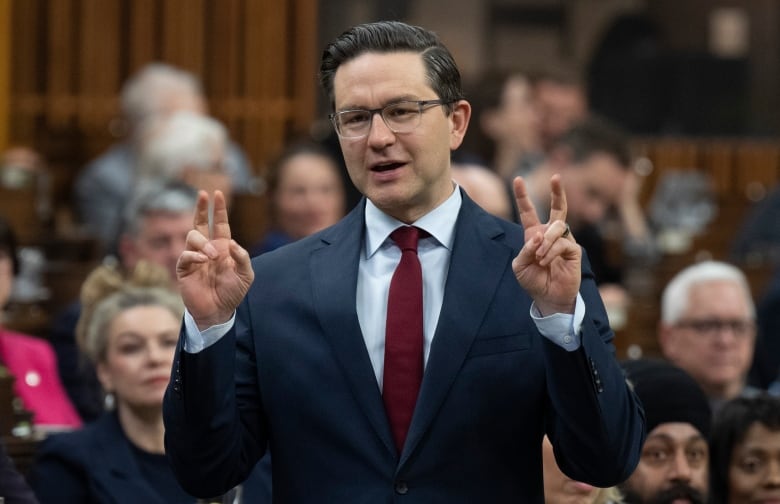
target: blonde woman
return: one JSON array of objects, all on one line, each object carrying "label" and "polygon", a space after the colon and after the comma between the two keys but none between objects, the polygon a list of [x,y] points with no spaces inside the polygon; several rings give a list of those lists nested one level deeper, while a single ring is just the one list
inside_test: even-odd
[{"label": "blonde woman", "polygon": [[165,458],[163,439],[162,400],[168,381],[183,311],[179,295],[167,289],[170,284],[166,270],[141,261],[127,279],[112,268],[102,266],[92,272],[83,286],[81,298],[84,308],[77,327],[77,339],[81,349],[95,365],[98,377],[107,395],[113,397],[114,408],[80,431],[51,436],[42,444],[33,472],[33,486],[41,504],[69,502],[90,503],[194,503],[195,499],[180,489]]}]

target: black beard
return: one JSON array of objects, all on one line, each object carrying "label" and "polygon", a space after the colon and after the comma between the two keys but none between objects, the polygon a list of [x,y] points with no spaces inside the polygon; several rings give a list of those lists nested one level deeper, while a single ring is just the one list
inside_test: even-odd
[{"label": "black beard", "polygon": [[658,492],[647,500],[643,500],[635,491],[625,488],[621,489],[624,495],[624,501],[628,504],[669,504],[676,499],[685,498],[689,499],[692,504],[705,504],[705,496],[699,491],[684,483],[678,483],[665,490]]}]

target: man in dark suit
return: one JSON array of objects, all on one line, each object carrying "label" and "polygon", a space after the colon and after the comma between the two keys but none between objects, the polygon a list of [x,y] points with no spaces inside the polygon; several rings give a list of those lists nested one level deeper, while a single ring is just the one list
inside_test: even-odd
[{"label": "man in dark suit", "polygon": [[[449,52],[431,32],[394,21],[352,27],[324,51],[320,78],[335,112],[331,115],[352,180],[366,198],[336,226],[253,259],[231,239],[223,195],[215,192],[213,221],[209,223],[209,196],[201,191],[194,226],[178,265],[178,280],[188,312],[164,406],[167,454],[183,487],[195,495],[215,495],[241,481],[267,448],[273,456],[273,494],[276,502],[361,502],[468,503],[543,503],[541,441],[548,434],[562,470],[572,478],[601,486],[612,486],[629,476],[637,462],[644,437],[644,416],[615,359],[611,332],[588,265],[566,224],[566,200],[559,176],[552,177],[551,221],[541,224],[520,178],[514,185],[523,228],[481,211],[451,180],[450,151],[461,145],[472,110],[461,94],[459,72]],[[419,245],[404,243],[401,234],[419,235]]]}]

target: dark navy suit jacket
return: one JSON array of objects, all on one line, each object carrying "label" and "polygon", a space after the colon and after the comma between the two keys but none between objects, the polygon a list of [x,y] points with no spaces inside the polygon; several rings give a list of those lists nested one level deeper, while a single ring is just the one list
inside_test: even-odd
[{"label": "dark navy suit jacket", "polygon": [[570,353],[540,335],[529,315],[531,300],[516,281],[510,265],[523,243],[523,228],[488,215],[463,194],[442,308],[404,451],[397,453],[356,313],[356,281],[365,225],[363,202],[335,227],[253,259],[256,280],[237,311],[235,327],[215,344],[194,355],[179,349],[164,404],[167,454],[184,489],[198,496],[219,493],[243,480],[267,444],[273,456],[273,502],[322,503],[543,503],[541,441],[545,431],[550,436],[563,470],[571,477],[600,486],[612,486],[630,476],[637,462],[644,437],[643,413],[615,359],[611,330],[586,260],[581,291],[587,309],[582,328],[582,349]]},{"label": "dark navy suit jacket", "polygon": [[122,430],[115,413],[106,413],[93,423],[78,431],[52,435],[40,446],[31,477],[33,488],[41,504],[56,503],[136,504],[141,502],[151,504],[167,504],[154,490],[143,476],[134,456],[128,439]]}]

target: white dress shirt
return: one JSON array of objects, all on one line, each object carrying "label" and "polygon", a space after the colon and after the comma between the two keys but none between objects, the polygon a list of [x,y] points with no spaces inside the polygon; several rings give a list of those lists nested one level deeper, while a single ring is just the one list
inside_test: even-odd
[{"label": "white dress shirt", "polygon": [[[401,256],[401,251],[388,236],[397,228],[406,225],[378,209],[371,201],[367,200],[365,209],[366,237],[359,264],[356,298],[356,311],[364,339],[377,381],[381,390],[384,363],[385,325],[390,281]],[[427,361],[441,309],[455,234],[456,221],[462,202],[460,191],[456,187],[453,193],[446,201],[412,224],[428,232],[431,236],[421,239],[418,245],[418,252],[423,274],[423,308],[424,364]],[[574,314],[553,314],[543,318],[533,304],[531,308],[531,316],[541,334],[568,351],[574,351],[580,347],[580,329],[585,310],[584,302],[578,293]],[[228,322],[199,331],[190,313],[185,311],[186,338],[184,350],[194,354],[214,343],[233,326],[235,315]]]}]

